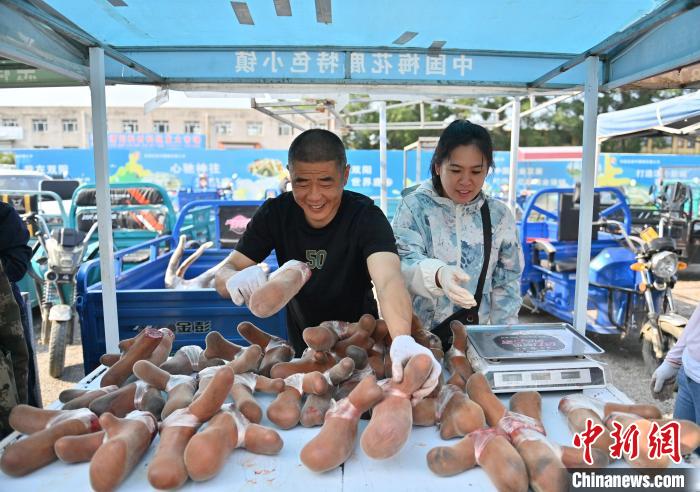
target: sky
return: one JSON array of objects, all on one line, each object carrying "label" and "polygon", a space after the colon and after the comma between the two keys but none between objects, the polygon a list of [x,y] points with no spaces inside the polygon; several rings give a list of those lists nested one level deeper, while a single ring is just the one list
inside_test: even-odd
[{"label": "sky", "polygon": [[[90,97],[90,91],[88,87],[59,87],[57,88],[34,88],[0,89],[0,107],[14,106],[31,107],[87,107],[91,106]],[[160,107],[169,108],[227,108],[231,109],[250,108],[250,99],[237,97],[212,97],[213,93],[200,93],[200,97],[189,97],[184,92],[176,91],[169,91],[169,101]],[[146,102],[155,97],[158,88],[151,86],[119,85],[106,87],[106,96],[107,106],[116,107],[142,107]]]}]

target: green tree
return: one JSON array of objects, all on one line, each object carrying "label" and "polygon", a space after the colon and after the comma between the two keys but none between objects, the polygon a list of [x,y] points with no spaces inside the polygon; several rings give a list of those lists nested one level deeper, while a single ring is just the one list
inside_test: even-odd
[{"label": "green tree", "polygon": [[[543,109],[521,119],[520,147],[559,146],[578,146],[582,145],[583,121],[583,97],[579,95]],[[636,90],[634,91],[619,91],[598,94],[598,113],[615,111],[639,106],[681,95],[683,90]],[[471,118],[477,121],[488,121],[491,114],[487,112],[475,113],[469,110],[455,110],[445,106],[425,104],[425,117],[427,121],[444,121],[449,118]],[[439,136],[440,130],[404,130],[387,132],[388,149],[401,149],[405,146],[416,141],[420,136]],[[350,148],[373,149],[379,146],[377,131],[352,131],[344,137],[346,145]],[[605,141],[600,149],[604,152],[641,152],[642,138],[627,138]],[[387,110],[387,119],[390,122],[420,121],[420,105],[414,105]],[[450,101],[463,105],[477,105],[484,108],[497,109],[508,103],[511,99],[503,96],[484,99],[459,99]],[[501,126],[490,130],[495,150],[508,150],[510,146],[510,133]],[[350,123],[378,123],[378,112],[371,112],[349,118]],[[347,107],[346,113],[367,108],[365,104],[354,104]],[[521,101],[521,110],[525,111],[531,107],[529,97]],[[547,97],[535,97],[535,105],[547,101]],[[658,137],[656,147],[665,146],[664,142]],[[501,118],[507,117],[501,113]]]}]

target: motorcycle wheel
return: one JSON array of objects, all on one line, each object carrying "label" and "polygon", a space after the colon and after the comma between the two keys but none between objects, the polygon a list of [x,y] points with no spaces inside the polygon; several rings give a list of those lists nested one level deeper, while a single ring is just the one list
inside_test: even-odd
[{"label": "motorcycle wheel", "polygon": [[[658,366],[663,362],[663,358],[660,359],[656,357],[654,349],[652,343],[645,339],[642,339],[642,356],[644,363],[646,369],[649,375],[651,376]],[[671,339],[670,348],[676,343],[676,339],[667,334]]]},{"label": "motorcycle wheel", "polygon": [[651,342],[645,339],[642,339],[642,346],[641,350],[645,368],[650,377],[656,369],[661,363],[664,359],[658,359],[655,354],[653,346]]},{"label": "motorcycle wheel", "polygon": [[55,378],[60,378],[64,369],[68,328],[68,324],[72,321],[52,321],[49,344],[49,375]]}]

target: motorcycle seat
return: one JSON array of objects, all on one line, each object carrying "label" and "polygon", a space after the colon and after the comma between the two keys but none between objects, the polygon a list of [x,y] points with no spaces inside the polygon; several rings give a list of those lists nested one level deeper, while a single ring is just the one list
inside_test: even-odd
[{"label": "motorcycle seat", "polygon": [[[560,273],[567,272],[571,272],[576,270],[576,257],[572,258],[558,259],[556,257],[557,249],[549,240],[536,238],[531,241],[533,249],[533,264],[541,267],[547,270]],[[544,252],[546,256],[545,258],[540,258],[540,252]]]}]

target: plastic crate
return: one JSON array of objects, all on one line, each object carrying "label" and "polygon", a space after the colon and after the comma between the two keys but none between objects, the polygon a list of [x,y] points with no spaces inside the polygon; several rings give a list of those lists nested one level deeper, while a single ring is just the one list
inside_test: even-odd
[{"label": "plastic crate", "polygon": [[[205,337],[211,331],[218,331],[228,340],[238,344],[248,345],[237,332],[236,327],[241,321],[249,321],[269,333],[286,338],[286,318],[284,309],[274,316],[263,319],[253,316],[247,307],[237,307],[228,299],[222,299],[214,289],[172,290],[164,288],[164,275],[172,252],[162,253],[163,247],[171,245],[171,236],[166,236],[115,254],[115,269],[120,340],[132,337],[145,326],[170,327],[176,334],[173,351],[184,345],[198,345],[204,347]],[[77,307],[80,318],[84,364],[86,373],[99,366],[99,358],[105,351],[104,320],[101,283],[87,286],[87,280],[92,269],[99,268],[99,259],[83,264],[78,275],[78,294]],[[230,250],[208,250],[187,270],[186,278],[192,278],[215,265],[229,254]],[[125,255],[139,249],[150,249],[150,261],[122,272],[122,260]],[[265,260],[273,270],[278,267],[274,255]],[[195,250],[187,250],[185,258]]]}]

